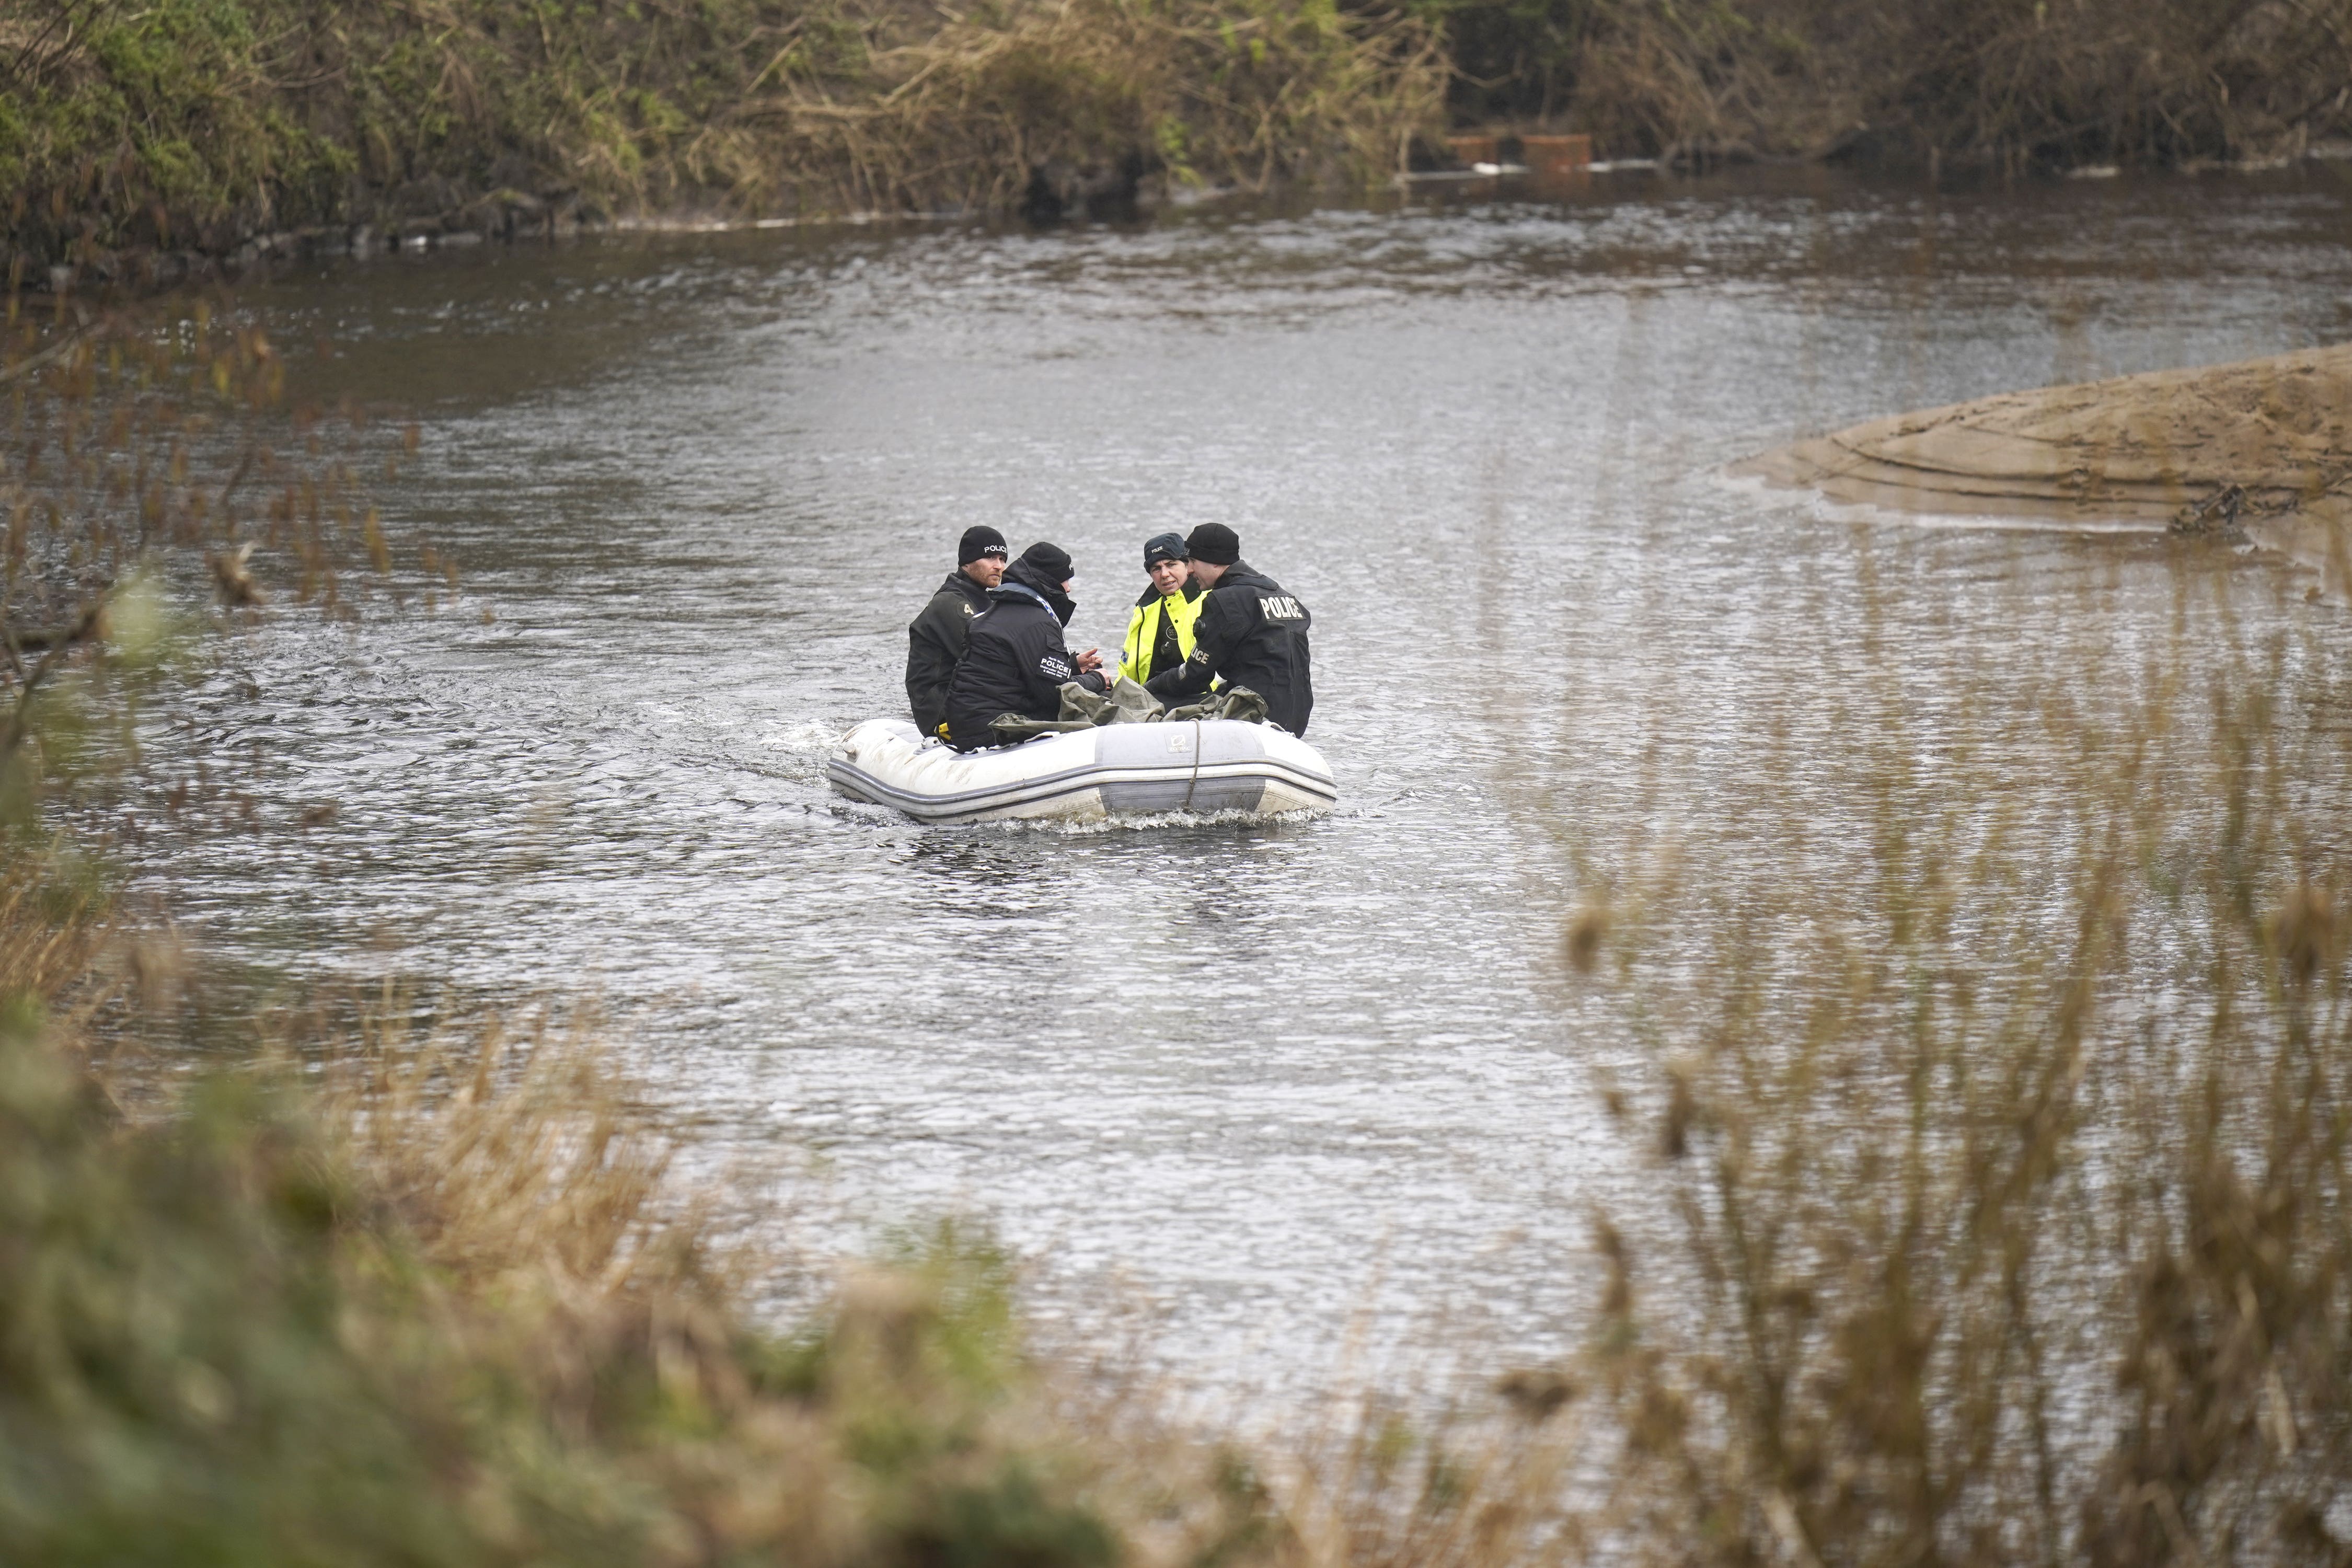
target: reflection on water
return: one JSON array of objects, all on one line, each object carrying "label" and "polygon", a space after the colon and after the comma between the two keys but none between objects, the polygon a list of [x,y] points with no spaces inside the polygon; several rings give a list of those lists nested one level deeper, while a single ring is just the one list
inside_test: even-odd
[{"label": "reflection on water", "polygon": [[[967,1205],[1051,1258],[1048,1285],[1117,1270],[1167,1304],[1171,1355],[1258,1385],[1313,1373],[1360,1310],[1382,1337],[1441,1313],[1522,1348],[1569,1331],[1589,1204],[1637,1195],[1644,1166],[1596,1105],[1591,1068],[1634,1053],[1622,1024],[1562,976],[1557,942],[1579,898],[1558,844],[1628,842],[1707,815],[1759,745],[1777,744],[1825,842],[1869,830],[1843,817],[1858,680],[1888,667],[1936,744],[1970,745],[1981,719],[1961,679],[2026,690],[2092,637],[2119,654],[2166,631],[2182,561],[2159,540],[1850,523],[1718,481],[1720,463],[1804,430],[2028,384],[2283,351],[2345,333],[2343,203],[2330,184],[2162,181],[1937,195],[1812,174],[1742,184],[1609,184],[1570,202],[1186,214],[1144,228],[715,237],[340,268],[274,285],[265,307],[342,345],[336,374],[425,411],[425,459],[395,520],[457,558],[470,598],[353,632],[290,619],[252,640],[208,694],[197,744],[215,756],[265,747],[267,832],[256,842],[151,847],[215,947],[271,963],[399,965],[494,994],[586,989],[643,1014],[638,1069],[698,1126],[712,1169],[772,1170],[820,1150],[841,1210],[870,1221]],[[821,761],[840,729],[899,704],[905,628],[972,521],[1063,543],[1080,562],[1074,645],[1116,644],[1149,534],[1223,521],[1317,616],[1317,733],[1347,797],[1322,819],[1114,827],[923,829],[827,795]],[[2220,560],[2254,622],[2308,615],[2274,567]],[[1710,852],[1766,866],[1783,848],[1716,822]],[[296,832],[304,807],[332,799],[333,821]]]}]

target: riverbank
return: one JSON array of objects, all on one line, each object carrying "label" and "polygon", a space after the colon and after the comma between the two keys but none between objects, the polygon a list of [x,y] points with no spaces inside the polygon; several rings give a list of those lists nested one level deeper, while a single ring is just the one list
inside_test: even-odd
[{"label": "riverbank", "polygon": [[2352,0],[2241,10],[2222,26],[2188,0],[2112,16],[2096,9],[1737,0],[1692,14],[1629,0],[1535,12],[1497,0],[1424,0],[1393,8],[1318,0],[1027,0],[964,10],[891,0],[644,0],[618,9],[462,0],[412,5],[383,0],[165,0],[136,11],[64,5],[48,22],[0,25],[11,84],[0,105],[0,247],[18,285],[169,281],[281,256],[555,234],[625,216],[747,219],[1019,210],[1037,219],[1126,215],[1174,190],[1292,183],[1359,184],[1445,158],[1444,132],[1464,126],[1590,133],[1601,158],[1656,158],[1682,167],[1747,158],[1828,159],[2020,171],[2275,162],[2334,149],[2352,125],[2336,63],[2352,29]]},{"label": "riverbank", "polygon": [[0,181],[21,194],[4,221],[13,275],[38,285],[58,267],[102,279],[145,255],[252,256],[255,246],[318,249],[560,232],[621,216],[709,213],[749,218],[1018,207],[1040,218],[1129,211],[1167,185],[1352,178],[1396,168],[1413,131],[1436,121],[1444,73],[1433,30],[1402,13],[1339,9],[1315,0],[1179,0],[1147,6],[1097,0],[954,11],[873,0],[650,0],[619,8],[521,5],[510,0],[455,0],[423,7],[365,0],[315,6],[283,0],[168,1],[127,16],[103,8],[19,39],[16,90],[0,111]]},{"label": "riverbank", "polygon": [[1729,470],[1776,487],[1815,489],[1830,500],[1916,514],[2026,519],[2091,526],[2136,523],[2199,536],[2242,535],[2323,573],[2333,593],[2352,587],[2345,552],[2352,513],[2352,344],[2213,366],[2175,370],[2009,394],[1869,421],[1743,460]]},{"label": "riverbank", "polygon": [[2345,1],[2218,8],[2189,0],[2164,0],[2126,9],[1967,0],[1732,0],[1698,8],[1617,0],[1535,11],[1482,0],[1459,0],[1442,8],[1458,79],[1453,100],[1456,113],[1560,117],[1615,156],[1646,153],[1691,162],[1756,156],[1843,158],[1932,169],[1968,163],[2010,172],[2287,158],[2345,132],[2344,63],[2352,12]]}]

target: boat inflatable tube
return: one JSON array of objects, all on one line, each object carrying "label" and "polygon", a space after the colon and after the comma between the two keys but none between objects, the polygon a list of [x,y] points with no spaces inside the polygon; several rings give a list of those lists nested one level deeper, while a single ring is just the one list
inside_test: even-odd
[{"label": "boat inflatable tube", "polygon": [[827,763],[828,777],[838,793],[896,809],[923,823],[949,824],[1008,819],[1090,819],[1118,814],[1244,812],[1272,814],[1328,806],[1338,800],[1337,785],[1323,757],[1306,742],[1273,726],[1227,720],[1119,724],[1042,736],[1016,745],[961,754],[899,719],[865,721],[848,732]]}]

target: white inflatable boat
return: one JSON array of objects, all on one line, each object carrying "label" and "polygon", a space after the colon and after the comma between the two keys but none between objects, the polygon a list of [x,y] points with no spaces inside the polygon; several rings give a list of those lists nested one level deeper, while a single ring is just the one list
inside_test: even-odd
[{"label": "white inflatable boat", "polygon": [[828,776],[837,792],[897,809],[921,822],[941,824],[1021,818],[1098,818],[1111,814],[1247,812],[1272,814],[1330,805],[1339,793],[1328,766],[1312,747],[1274,726],[1226,720],[1117,724],[1039,737],[1017,745],[962,754],[922,736],[909,721],[882,719],[863,722],[849,732],[828,763]]}]

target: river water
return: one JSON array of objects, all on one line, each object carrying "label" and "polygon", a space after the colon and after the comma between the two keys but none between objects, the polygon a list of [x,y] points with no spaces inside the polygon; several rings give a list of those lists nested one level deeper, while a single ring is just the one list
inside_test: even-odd
[{"label": "river water", "polygon": [[[2158,539],[1856,520],[1724,483],[1718,467],[1765,446],[1877,414],[2058,380],[2250,356],[2342,339],[2352,326],[2350,187],[2324,171],[2257,178],[2085,182],[1946,194],[1813,172],[1699,182],[1614,174],[1567,193],[1451,189],[1359,206],[1192,207],[1129,227],[918,226],[646,237],[338,266],[281,279],[250,297],[288,342],[331,341],[331,384],[418,411],[420,457],[385,500],[395,538],[426,537],[463,569],[456,599],[346,627],[285,615],[237,643],[205,697],[199,753],[259,757],[260,834],[158,848],[151,868],[206,947],[298,981],[396,971],[488,998],[601,998],[637,1072],[742,1204],[831,1247],[946,1210],[980,1215],[1036,1264],[1045,1310],[1098,1300],[1111,1280],[1156,1306],[1168,1362],[1210,1385],[1272,1387],[1402,1354],[1435,1324],[1509,1357],[1554,1348],[1577,1331],[1591,1205],[1639,1200],[1645,1159],[1600,1109],[1593,1071],[1639,1052],[1566,973],[1559,942],[1580,895],[1566,838],[1590,848],[1706,817],[1765,729],[1802,734],[1801,777],[1832,837],[1853,758],[1839,693],[1891,668],[1930,738],[1965,742],[1957,680],[2037,679],[2086,640],[2111,649],[2163,634],[2186,570],[2221,575],[2245,616],[2348,641],[2288,569],[2242,556],[2188,566]],[[1311,730],[1346,797],[1317,820],[925,830],[827,794],[822,760],[851,722],[899,709],[904,630],[972,521],[1064,544],[1079,563],[1073,646],[1117,643],[1147,535],[1211,521],[1314,610],[1318,704]]]}]

